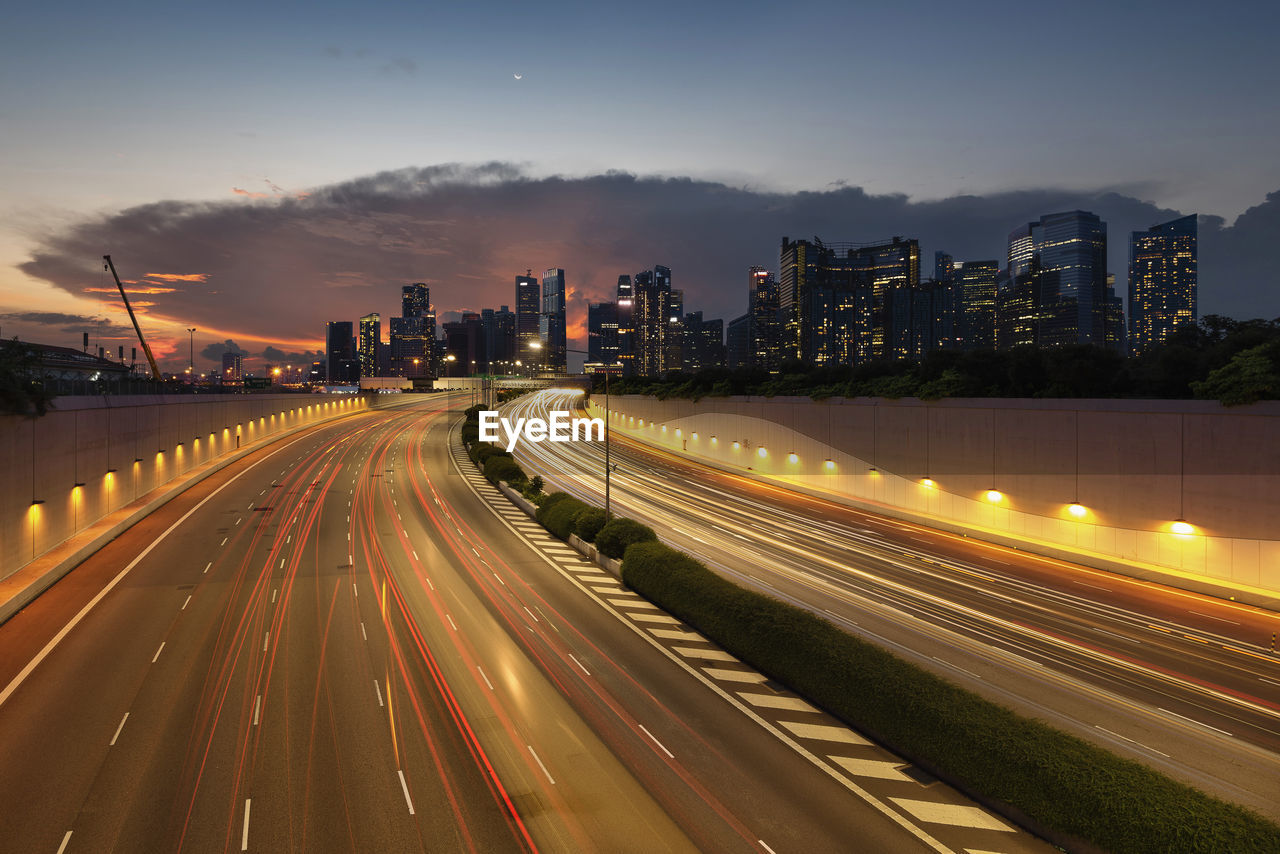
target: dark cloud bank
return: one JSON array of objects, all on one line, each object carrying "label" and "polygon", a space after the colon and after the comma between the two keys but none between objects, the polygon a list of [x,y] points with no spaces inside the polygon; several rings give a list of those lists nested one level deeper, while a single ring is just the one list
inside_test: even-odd
[{"label": "dark cloud bank", "polygon": [[[387,172],[315,190],[307,197],[259,202],[195,203],[167,201],[140,206],[42,237],[23,270],[75,294],[97,282],[101,255],[110,252],[126,277],[140,279],[144,273],[205,273],[208,281],[184,284],[175,292],[154,297],[152,312],[177,321],[223,329],[261,340],[317,339],[328,319],[352,319],[371,310],[397,314],[398,285],[427,280],[439,312],[512,304],[514,275],[557,265],[566,268],[573,295],[569,309],[583,318],[586,302],[606,298],[618,276],[662,263],[672,267],[674,284],[685,289],[687,308],[728,319],[744,311],[746,268],[753,263],[776,269],[781,235],[865,243],[897,235],[919,238],[924,252],[922,273],[931,274],[933,250],[946,250],[960,260],[1003,259],[1008,230],[1045,213],[1080,208],[1097,212],[1109,225],[1110,267],[1125,292],[1128,232],[1185,214],[1118,193],[1033,190],[914,203],[901,195],[873,196],[854,186],[785,195],[684,178],[644,178],[616,172],[584,178],[531,178],[506,163],[479,166],[443,166]],[[1280,317],[1274,249],[1280,236],[1279,191],[1229,226],[1218,216],[1202,215],[1200,252],[1201,314]]]}]

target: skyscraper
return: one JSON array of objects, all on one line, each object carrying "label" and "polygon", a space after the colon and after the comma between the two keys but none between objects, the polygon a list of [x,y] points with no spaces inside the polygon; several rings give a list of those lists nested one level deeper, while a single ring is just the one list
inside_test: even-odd
[{"label": "skyscraper", "polygon": [[378,375],[379,349],[381,345],[380,315],[375,312],[359,318],[359,334],[358,351],[359,377],[374,377]]},{"label": "skyscraper", "polygon": [[516,286],[515,299],[517,360],[523,360],[526,365],[541,363],[542,359],[537,347],[530,346],[539,341],[540,311],[540,287],[537,279],[528,271],[527,275],[516,277]]},{"label": "skyscraper", "polygon": [[699,311],[686,314],[682,322],[684,341],[682,351],[682,369],[691,372],[725,366],[726,358],[724,339],[724,323],[722,319],[703,319],[703,313]]},{"label": "skyscraper", "polygon": [[597,364],[612,365],[618,363],[619,345],[618,304],[614,302],[590,303],[588,309],[588,361]]},{"label": "skyscraper", "polygon": [[242,381],[242,355],[232,352],[224,352],[222,356],[222,366],[221,383],[238,383]]},{"label": "skyscraper", "polygon": [[567,368],[566,316],[566,296],[565,271],[560,268],[551,268],[544,272],[542,283],[542,306],[540,326],[540,334],[543,339],[543,362],[546,370],[563,374]]},{"label": "skyscraper", "polygon": [[356,356],[352,321],[336,321],[327,323],[326,332],[326,383],[331,384],[344,384],[358,381],[359,377],[358,364]]},{"label": "skyscraper", "polygon": [[999,264],[997,260],[967,261],[960,264],[955,276],[959,287],[960,319],[958,334],[965,349],[992,349],[995,345],[995,312],[997,279],[999,275]]},{"label": "skyscraper", "polygon": [[625,274],[618,277],[616,292],[618,335],[617,361],[623,365],[622,372],[625,376],[635,373],[634,303],[634,287],[630,276]]},{"label": "skyscraper", "polygon": [[778,316],[779,308],[779,295],[778,286],[770,273],[763,267],[751,266],[748,277],[748,355],[746,364],[772,371],[777,371],[781,363],[781,327]]},{"label": "skyscraper", "polygon": [[429,290],[424,283],[414,283],[402,287],[402,316],[390,318],[390,357],[391,373],[397,376],[415,378],[435,376],[434,364],[435,316],[430,305]]},{"label": "skyscraper", "polygon": [[1107,345],[1107,307],[1108,303],[1106,261],[1107,237],[1106,224],[1093,213],[1078,210],[1047,215],[1011,231],[1008,242],[1008,275],[1014,284],[1023,276],[1033,277],[1032,290],[1039,301],[1036,343],[1040,346],[1060,346],[1077,343]]},{"label": "skyscraper", "polygon": [[1131,233],[1129,259],[1129,345],[1132,353],[1140,354],[1162,343],[1179,326],[1195,323],[1198,318],[1197,244],[1198,240],[1197,215],[1190,215],[1140,231]]},{"label": "skyscraper", "polygon": [[402,287],[402,317],[423,317],[430,308],[429,290],[425,283],[414,283]]},{"label": "skyscraper", "polygon": [[634,373],[640,376],[662,376],[669,368],[666,361],[671,302],[671,270],[658,264],[655,268],[635,274],[633,281],[634,305],[632,314],[634,335]]}]

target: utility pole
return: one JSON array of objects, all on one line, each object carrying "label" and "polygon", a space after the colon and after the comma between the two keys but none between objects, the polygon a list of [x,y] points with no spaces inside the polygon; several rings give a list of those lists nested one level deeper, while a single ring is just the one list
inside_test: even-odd
[{"label": "utility pole", "polygon": [[189,372],[194,382],[194,333],[197,328],[187,328],[189,335]]}]

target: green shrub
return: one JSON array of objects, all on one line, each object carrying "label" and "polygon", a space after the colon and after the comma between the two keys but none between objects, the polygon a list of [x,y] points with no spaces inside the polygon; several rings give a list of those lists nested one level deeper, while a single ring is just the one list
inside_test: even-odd
[{"label": "green shrub", "polygon": [[483,468],[488,459],[495,457],[511,457],[511,454],[500,447],[484,442],[477,442],[471,446],[471,454],[473,461]]},{"label": "green shrub", "polygon": [[526,497],[531,497],[540,494],[544,487],[544,483],[543,478],[539,475],[535,475],[530,481],[526,491],[527,493]]},{"label": "green shrub", "polygon": [[628,548],[622,567],[623,582],[714,640],[731,653],[913,760],[924,764],[968,790],[1011,805],[1042,826],[1116,852],[1280,852],[1280,828],[1242,807],[1220,801],[1144,766],[978,696],[848,633],[808,612],[730,583],[693,558],[658,543],[641,543]]},{"label": "green shrub", "polygon": [[539,505],[539,510],[536,516],[538,522],[545,525],[545,514],[558,503],[573,497],[567,493],[562,491],[558,491],[545,496]]},{"label": "green shrub", "polygon": [[565,540],[574,532],[574,522],[577,515],[590,507],[575,497],[568,497],[557,502],[548,509],[540,508],[538,515],[542,524],[554,535],[559,538]]},{"label": "green shrub", "polygon": [[460,437],[464,445],[473,446],[479,443],[479,432],[478,425],[469,423],[465,423],[461,428]]},{"label": "green shrub", "polygon": [[574,533],[586,542],[594,542],[595,538],[606,522],[605,512],[602,508],[594,507],[588,507],[578,513],[574,520]]},{"label": "green shrub", "polygon": [[486,479],[495,484],[502,480],[518,488],[528,479],[524,472],[514,459],[508,456],[491,456],[485,463],[483,467],[483,474]]},{"label": "green shrub", "polygon": [[614,518],[601,528],[596,535],[594,542],[599,551],[612,558],[623,558],[628,546],[634,543],[657,540],[656,533],[649,527],[633,520],[622,518]]},{"label": "green shrub", "polygon": [[464,412],[464,417],[466,421],[478,424],[480,412],[486,410],[483,405],[478,404],[468,408]]}]

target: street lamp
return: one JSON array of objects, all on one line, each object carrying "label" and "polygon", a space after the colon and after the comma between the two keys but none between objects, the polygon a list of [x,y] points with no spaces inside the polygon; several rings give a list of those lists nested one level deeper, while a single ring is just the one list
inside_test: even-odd
[{"label": "street lamp", "polygon": [[194,375],[194,333],[197,328],[187,328],[189,335],[189,364],[188,373]]},{"label": "street lamp", "polygon": [[[451,411],[452,409],[452,384],[448,382],[446,386],[447,400],[446,408]],[[457,361],[455,354],[450,353],[444,357],[444,361],[451,363],[453,363]],[[446,369],[446,376],[449,372],[448,367]]]}]

